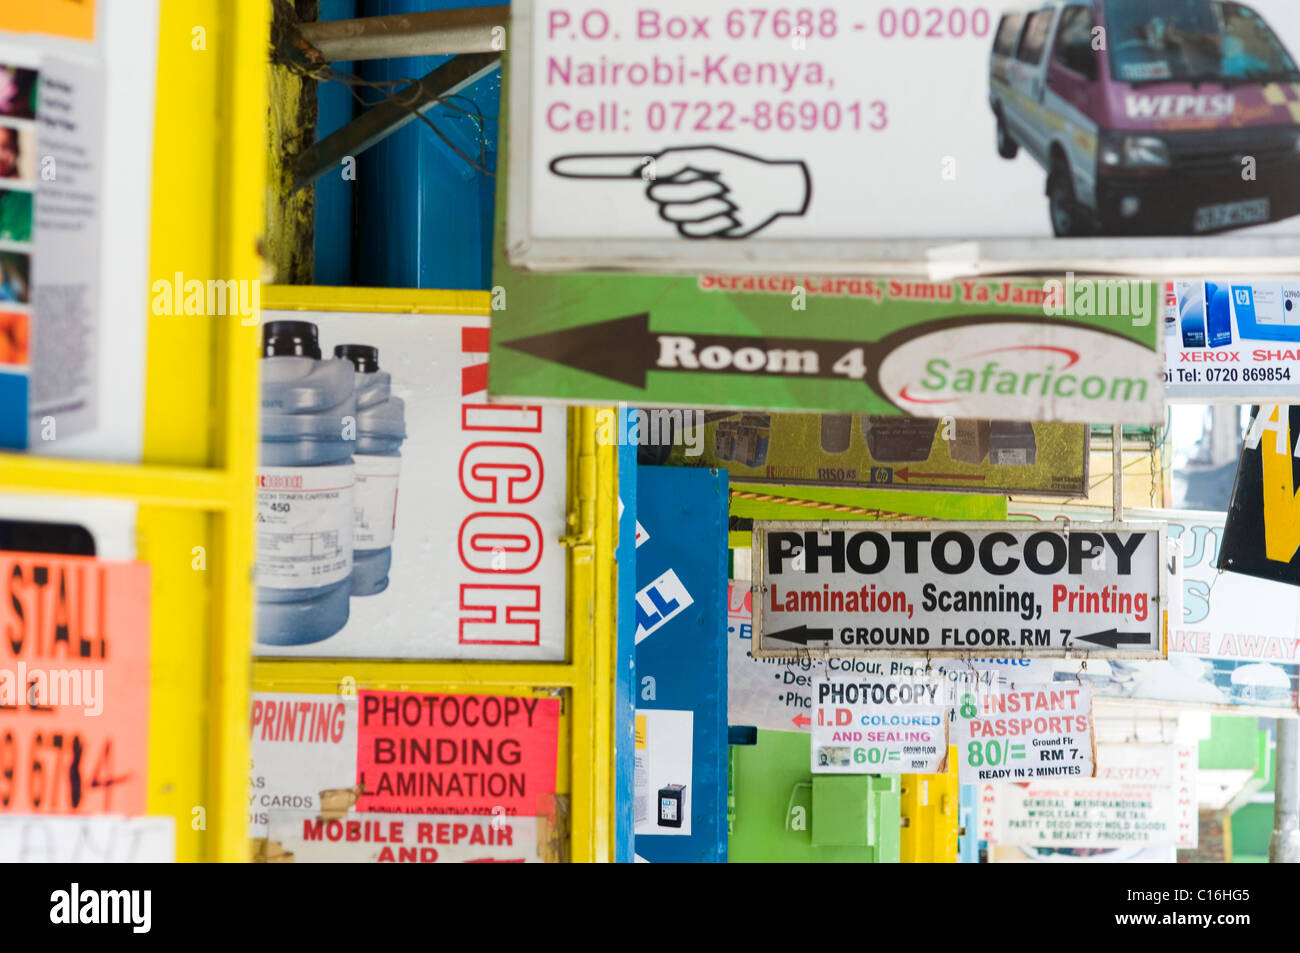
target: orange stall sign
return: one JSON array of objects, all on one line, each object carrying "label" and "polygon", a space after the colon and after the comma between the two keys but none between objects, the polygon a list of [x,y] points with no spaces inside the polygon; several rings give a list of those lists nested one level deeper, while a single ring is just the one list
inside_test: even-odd
[{"label": "orange stall sign", "polygon": [[145,813],[148,746],[150,569],[146,563],[0,551],[0,814],[141,814]]}]

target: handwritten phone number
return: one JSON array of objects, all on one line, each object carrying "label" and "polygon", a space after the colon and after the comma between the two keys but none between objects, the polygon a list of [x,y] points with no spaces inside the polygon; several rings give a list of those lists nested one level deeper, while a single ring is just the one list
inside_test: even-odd
[{"label": "handwritten phone number", "polygon": [[22,732],[8,730],[0,734],[0,812],[35,813],[59,813],[82,812],[90,810],[90,793],[97,793],[95,811],[110,811],[112,787],[126,778],[113,778],[113,741],[106,738],[95,753],[90,751],[80,734],[43,731],[31,732],[27,746],[22,743]]},{"label": "handwritten phone number", "polygon": [[731,102],[679,101],[657,101],[649,103],[646,110],[646,124],[651,131],[732,132],[744,128],[760,131],[864,130],[879,131],[886,129],[889,121],[887,104],[882,101],[841,103],[836,101],[759,101],[742,108]]}]

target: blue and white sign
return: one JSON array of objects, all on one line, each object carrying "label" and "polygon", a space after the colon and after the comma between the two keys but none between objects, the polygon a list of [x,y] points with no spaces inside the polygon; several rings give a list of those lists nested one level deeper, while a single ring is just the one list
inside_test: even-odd
[{"label": "blue and white sign", "polygon": [[649,536],[636,548],[637,591],[633,605],[620,607],[636,614],[636,637],[634,778],[631,789],[636,859],[655,862],[722,862],[726,861],[727,697],[726,624],[728,492],[727,473],[701,469],[642,467],[638,469],[637,518]]}]

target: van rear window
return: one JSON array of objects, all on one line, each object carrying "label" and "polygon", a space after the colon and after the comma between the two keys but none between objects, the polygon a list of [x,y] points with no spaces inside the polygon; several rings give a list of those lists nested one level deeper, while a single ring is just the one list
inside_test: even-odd
[{"label": "van rear window", "polygon": [[1042,10],[1034,13],[1029,16],[1019,48],[1016,55],[1017,59],[1030,64],[1036,64],[1041,61],[1055,11],[1049,10]]},{"label": "van rear window", "polygon": [[993,50],[996,55],[1011,56],[1014,52],[1024,19],[1023,14],[1004,14],[999,24],[995,39]]}]

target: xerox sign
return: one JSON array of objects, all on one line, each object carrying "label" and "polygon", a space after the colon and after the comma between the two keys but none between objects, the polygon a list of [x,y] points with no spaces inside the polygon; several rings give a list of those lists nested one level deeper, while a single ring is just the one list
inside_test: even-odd
[{"label": "xerox sign", "polygon": [[1163,419],[1160,359],[1148,348],[1121,336],[1072,325],[1014,320],[949,326],[916,335],[888,350],[876,372],[880,393],[905,412],[917,416],[976,416],[1081,422],[1113,419],[1156,424]]}]

